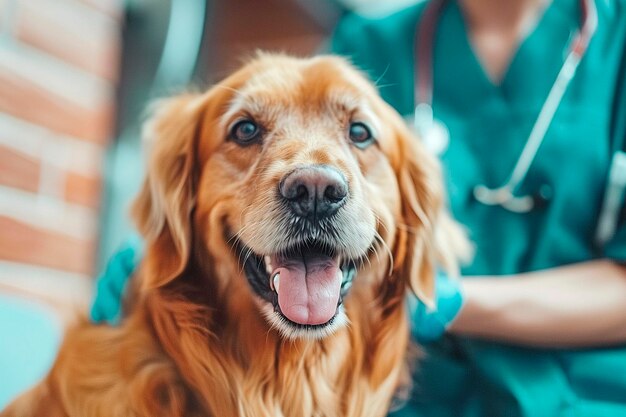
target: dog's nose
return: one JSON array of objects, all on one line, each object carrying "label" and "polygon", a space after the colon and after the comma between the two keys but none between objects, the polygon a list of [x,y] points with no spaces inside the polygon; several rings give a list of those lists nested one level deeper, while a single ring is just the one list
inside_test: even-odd
[{"label": "dog's nose", "polygon": [[286,175],[279,184],[279,190],[283,198],[289,203],[291,208],[296,215],[314,220],[319,220],[332,215],[345,203],[348,192],[348,185],[343,175],[335,169],[325,165],[314,165],[298,168]]}]

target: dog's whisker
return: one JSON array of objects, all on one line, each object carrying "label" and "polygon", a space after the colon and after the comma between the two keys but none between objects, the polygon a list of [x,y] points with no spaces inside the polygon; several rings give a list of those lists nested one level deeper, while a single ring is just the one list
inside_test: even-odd
[{"label": "dog's whisker", "polygon": [[406,232],[414,234],[418,234],[419,233],[419,229],[418,227],[414,227],[403,223],[398,223],[395,227],[399,230],[407,231]]},{"label": "dog's whisker", "polygon": [[[387,243],[380,234],[377,229],[375,236],[375,240],[380,244],[381,248],[385,251],[387,256],[389,260],[389,264],[388,275],[391,276],[393,272],[394,264],[394,260],[393,253]],[[388,234],[389,231],[386,225],[378,215],[376,215],[377,226],[379,226],[385,230]]]},{"label": "dog's whisker", "polygon": [[230,240],[229,238],[229,243],[231,240],[235,248],[237,248],[237,253],[238,261],[240,265],[243,265],[242,261],[242,257],[243,247],[241,244],[242,243],[241,238],[239,235],[235,234]]},{"label": "dog's whisker", "polygon": [[388,71],[390,67],[390,65],[388,64],[385,69],[379,77],[375,80],[374,84],[377,88],[381,88],[385,86],[391,85],[392,84],[384,85],[379,85],[379,82],[384,78]]}]

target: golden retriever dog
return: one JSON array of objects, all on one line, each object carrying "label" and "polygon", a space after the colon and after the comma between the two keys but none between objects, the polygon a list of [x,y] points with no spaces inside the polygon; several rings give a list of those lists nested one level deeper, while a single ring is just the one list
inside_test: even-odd
[{"label": "golden retriever dog", "polygon": [[81,417],[230,416],[339,417],[384,416],[405,374],[409,332],[406,298],[410,290],[427,303],[432,300],[434,264],[454,268],[460,235],[443,208],[444,198],[438,163],[409,132],[400,116],[379,97],[374,86],[343,59],[329,56],[299,59],[281,55],[261,54],[206,93],[181,95],[158,103],[143,132],[150,152],[146,181],[134,204],[133,215],[146,243],[146,254],[133,281],[137,286],[130,310],[119,327],[81,323],[68,332],[54,366],[44,381],[9,406],[1,416]]}]

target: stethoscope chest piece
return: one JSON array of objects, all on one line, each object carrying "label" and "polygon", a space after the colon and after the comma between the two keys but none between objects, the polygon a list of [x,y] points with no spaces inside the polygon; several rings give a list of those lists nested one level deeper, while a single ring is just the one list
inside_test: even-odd
[{"label": "stethoscope chest piece", "polygon": [[474,198],[479,202],[488,206],[500,206],[514,213],[529,213],[535,206],[535,200],[531,195],[519,196],[514,196],[512,189],[507,186],[494,189],[486,187],[485,185],[477,185],[473,190]]},{"label": "stethoscope chest piece", "polygon": [[531,211],[536,208],[544,207],[548,204],[552,197],[553,192],[552,187],[547,184],[542,184],[537,193],[530,195],[516,196],[509,184],[498,188],[490,188],[484,185],[476,185],[472,191],[474,199],[484,205],[489,206],[500,206],[511,212],[523,214]]}]

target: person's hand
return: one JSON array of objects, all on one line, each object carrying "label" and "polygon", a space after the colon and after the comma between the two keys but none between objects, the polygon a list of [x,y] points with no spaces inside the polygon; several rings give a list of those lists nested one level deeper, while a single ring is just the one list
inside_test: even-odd
[{"label": "person's hand", "polygon": [[460,282],[458,279],[451,278],[442,272],[437,272],[435,283],[435,308],[432,310],[414,296],[410,296],[409,303],[409,308],[412,334],[419,342],[426,343],[434,341],[441,337],[449,326],[454,320],[459,312],[463,304],[463,296],[461,291]]},{"label": "person's hand", "polygon": [[139,236],[133,235],[124,242],[115,254],[108,261],[104,271],[98,278],[95,297],[92,306],[90,314],[92,322],[101,322],[105,321],[111,324],[116,324],[120,320],[122,302],[124,290],[128,281],[135,270],[142,256],[143,250],[143,242]]}]

